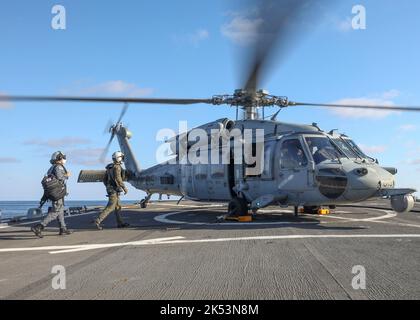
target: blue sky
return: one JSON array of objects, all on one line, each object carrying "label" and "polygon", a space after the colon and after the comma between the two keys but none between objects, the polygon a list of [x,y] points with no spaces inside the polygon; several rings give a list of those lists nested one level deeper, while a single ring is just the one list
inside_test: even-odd
[{"label": "blue sky", "polygon": [[[246,48],[242,40],[251,22],[244,12],[238,11],[235,1],[195,1],[189,0],[157,1],[28,1],[17,0],[0,2],[0,92],[7,94],[49,94],[207,98],[215,94],[230,93],[244,83],[240,76],[240,53]],[[412,105],[420,105],[419,61],[420,43],[419,2],[413,0],[345,1],[325,12],[295,47],[287,43],[281,45],[290,47],[290,51],[280,63],[272,66],[272,73],[263,86],[273,94],[289,96],[291,100],[313,102],[354,101],[358,102]],[[109,138],[103,132],[107,122],[118,117],[122,106],[97,104],[58,104],[21,103],[12,105],[0,104],[0,200],[37,200],[41,194],[40,181],[48,166],[49,155],[58,148],[69,154],[69,169],[74,173],[69,185],[71,199],[104,199],[104,187],[99,184],[77,185],[75,181],[80,168],[101,168],[97,161],[98,154]],[[279,119],[286,122],[317,123],[325,130],[337,128],[354,138],[371,155],[378,158],[383,165],[399,168],[398,186],[420,188],[420,114],[404,113],[338,112],[319,108],[302,108],[281,111]],[[163,106],[131,105],[125,120],[134,134],[132,143],[141,166],[145,168],[155,164],[155,151],[162,142],[156,141],[156,133],[163,128],[177,129],[179,120],[187,120],[190,127],[224,117],[235,118],[235,111],[224,106]],[[354,4],[364,4],[367,12],[367,30],[353,30],[349,25]],[[52,30],[51,25],[51,8],[56,4],[65,5],[67,17],[67,30]],[[131,188],[128,199],[140,199],[143,193]]]}]

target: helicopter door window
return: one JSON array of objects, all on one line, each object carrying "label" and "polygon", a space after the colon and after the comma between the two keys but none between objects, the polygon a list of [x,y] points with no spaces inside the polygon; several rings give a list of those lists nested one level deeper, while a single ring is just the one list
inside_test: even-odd
[{"label": "helicopter door window", "polygon": [[308,165],[308,160],[303,150],[301,142],[297,139],[290,139],[284,141],[281,146],[280,153],[280,168],[285,169],[291,169],[299,167],[304,167]]}]

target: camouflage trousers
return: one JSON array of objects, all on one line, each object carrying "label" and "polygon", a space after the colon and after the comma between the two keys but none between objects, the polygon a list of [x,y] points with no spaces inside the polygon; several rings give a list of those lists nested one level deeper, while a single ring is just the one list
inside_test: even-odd
[{"label": "camouflage trousers", "polygon": [[41,223],[45,228],[49,223],[58,218],[60,228],[66,228],[66,226],[64,216],[64,199],[59,199],[61,200],[53,201],[52,204],[52,209],[44,219]]},{"label": "camouflage trousers", "polygon": [[108,198],[109,198],[107,205],[103,211],[100,214],[97,220],[100,223],[106,219],[108,215],[114,211],[116,216],[117,224],[119,225],[123,224],[123,220],[122,220],[120,212],[121,212],[121,207],[119,195],[118,193],[111,193],[113,194],[108,194]]}]

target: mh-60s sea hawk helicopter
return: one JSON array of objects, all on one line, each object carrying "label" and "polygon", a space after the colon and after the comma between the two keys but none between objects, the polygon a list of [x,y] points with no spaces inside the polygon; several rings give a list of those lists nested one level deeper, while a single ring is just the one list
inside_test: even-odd
[{"label": "mh-60s sea hawk helicopter", "polygon": [[[349,137],[333,132],[323,132],[316,124],[308,125],[291,124],[258,119],[258,112],[244,108],[244,113],[252,114],[253,118],[234,121],[227,119],[221,119],[198,127],[208,133],[208,139],[196,141],[194,130],[179,135],[167,141],[176,158],[176,162],[168,161],[141,171],[129,142],[132,134],[120,122],[111,128],[112,136],[116,135],[121,149],[125,156],[128,182],[136,188],[146,192],[147,196],[142,202],[142,206],[146,205],[152,194],[170,194],[197,201],[218,201],[229,202],[228,213],[233,216],[246,215],[250,208],[253,212],[270,205],[279,205],[304,206],[306,212],[316,212],[320,206],[357,202],[376,197],[389,197],[394,210],[398,212],[408,212],[413,208],[415,200],[412,194],[414,189],[396,189],[394,178],[397,170],[393,168],[381,167],[378,161],[367,156],[360,149]],[[239,148],[253,151],[262,164],[261,170],[247,174],[247,168],[256,164],[249,164],[245,161],[235,161],[235,149],[239,146],[232,142],[236,137],[233,132],[243,133],[247,129],[264,129],[262,148],[254,148],[257,143],[255,137],[248,141],[240,140]],[[101,182],[105,171],[82,171],[79,177],[79,182]],[[206,151],[207,162],[194,164],[189,161],[187,152],[181,152],[182,147],[186,150],[193,148],[199,152]],[[224,153],[230,160],[226,163],[212,163],[210,157],[215,147],[218,155]],[[214,147],[211,141],[221,142]],[[285,103],[284,98],[277,98],[281,103]],[[268,95],[259,90],[258,95]],[[215,102],[219,102],[219,97],[215,97]]]},{"label": "mh-60s sea hawk helicopter", "polygon": [[[294,206],[296,214],[298,206],[303,206],[310,211],[324,205],[334,206],[338,204],[355,202],[377,197],[389,197],[394,211],[399,212],[408,212],[413,208],[415,200],[413,194],[416,190],[410,188],[400,189],[395,188],[394,176],[398,170],[380,166],[378,161],[365,155],[349,137],[333,131],[324,133],[316,124],[309,125],[291,124],[276,121],[278,111],[269,120],[265,120],[264,111],[266,107],[278,107],[279,111],[287,107],[312,106],[343,108],[408,111],[420,111],[419,107],[352,105],[294,102],[285,97],[271,95],[263,90],[258,90],[260,82],[276,43],[282,41],[301,26],[295,22],[308,13],[308,7],[314,5],[314,1],[301,0],[258,1],[258,13],[261,23],[251,46],[250,62],[244,89],[236,90],[234,94],[215,96],[209,99],[113,98],[37,96],[18,96],[0,97],[0,100],[22,101],[103,102],[126,103],[119,120],[111,129],[111,137],[105,151],[107,152],[115,135],[125,156],[128,182],[136,188],[147,192],[147,197],[141,202],[144,207],[152,194],[171,194],[198,201],[229,201],[228,213],[234,216],[247,215],[250,209],[254,211],[274,204]],[[218,105],[227,104],[242,109],[243,115],[241,119],[237,116],[235,120],[222,119],[200,126],[208,138],[197,141],[189,139],[193,130],[168,140],[176,161],[168,161],[141,171],[129,141],[131,134],[121,122],[129,103],[187,105],[199,103]],[[208,149],[207,158],[215,149],[217,154],[223,155],[227,161],[220,163],[192,163],[186,158],[190,150],[201,152]],[[103,171],[82,171],[78,182],[97,182],[102,180]],[[246,153],[240,153],[246,157],[248,152],[260,160],[260,170],[250,170],[254,165],[236,157],[238,149]],[[249,140],[241,139],[246,130],[263,131],[262,140],[253,134]],[[212,142],[217,140],[216,148]]]}]

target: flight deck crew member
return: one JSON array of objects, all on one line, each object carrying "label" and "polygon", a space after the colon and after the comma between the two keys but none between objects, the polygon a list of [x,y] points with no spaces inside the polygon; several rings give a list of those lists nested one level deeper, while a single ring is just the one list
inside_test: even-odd
[{"label": "flight deck crew member", "polygon": [[104,179],[104,183],[106,187],[107,197],[109,198],[107,206],[105,208],[94,222],[96,226],[99,230],[103,230],[101,224],[112,211],[114,211],[116,216],[117,224],[117,228],[124,228],[129,226],[129,223],[124,223],[121,217],[120,193],[123,192],[127,194],[128,190],[125,185],[123,181],[123,174],[122,163],[124,160],[124,154],[119,151],[112,154],[113,163],[106,166],[106,174]]},{"label": "flight deck crew member", "polygon": [[[42,232],[43,230],[49,223],[58,218],[59,223],[60,227],[60,235],[71,234],[71,231],[67,229],[65,222],[64,213],[64,197],[56,201],[52,201],[52,209],[40,224],[35,225],[31,229],[37,236],[41,238],[43,237]],[[53,175],[58,180],[65,186],[67,180],[71,175],[69,171],[65,168],[66,160],[66,155],[60,151],[57,151],[52,154],[50,162],[52,166],[50,168],[47,173],[47,175]]]}]

